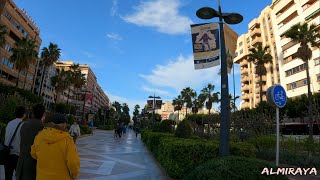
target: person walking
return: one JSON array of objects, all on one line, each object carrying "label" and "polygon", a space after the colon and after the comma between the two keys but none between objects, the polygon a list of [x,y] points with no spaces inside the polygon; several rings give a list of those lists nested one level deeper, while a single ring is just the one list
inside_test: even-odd
[{"label": "person walking", "polygon": [[80,161],[76,147],[72,138],[66,129],[66,125],[67,119],[65,115],[57,113],[53,115],[53,122],[46,127],[37,135],[31,148],[31,155],[37,162],[37,172],[36,179],[41,180],[71,180],[76,179],[79,173],[80,169]]},{"label": "person walking", "polygon": [[15,111],[16,119],[13,120],[9,122],[6,128],[5,139],[5,145],[10,146],[11,146],[10,154],[8,158],[6,160],[4,164],[5,172],[5,180],[12,180],[13,174],[15,170],[16,172],[17,163],[19,158],[20,150],[20,140],[21,142],[20,136],[20,132],[21,126],[25,117],[26,117],[26,109],[22,106],[18,106]]},{"label": "person walking", "polygon": [[21,128],[20,133],[21,140],[20,147],[20,152],[16,173],[16,179],[19,180],[35,180],[36,178],[36,165],[37,161],[32,158],[30,153],[31,151],[31,147],[34,141],[35,136],[37,135],[39,131],[43,129],[43,122],[45,118],[45,108],[42,104],[38,104],[33,107],[33,118],[25,122]]},{"label": "person walking", "polygon": [[75,144],[76,144],[77,136],[78,138],[81,134],[80,133],[80,128],[76,121],[74,121],[74,123],[70,128],[69,132],[70,134],[73,138]]}]

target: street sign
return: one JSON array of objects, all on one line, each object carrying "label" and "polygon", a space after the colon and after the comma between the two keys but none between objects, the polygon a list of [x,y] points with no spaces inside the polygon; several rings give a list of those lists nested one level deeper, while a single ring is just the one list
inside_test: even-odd
[{"label": "street sign", "polygon": [[267,101],[270,105],[275,106],[279,108],[283,108],[285,106],[287,99],[286,93],[284,88],[280,85],[275,85],[270,87],[269,87],[267,91]]},{"label": "street sign", "polygon": [[286,93],[284,88],[280,85],[275,85],[270,87],[269,87],[267,91],[267,102],[271,105],[275,107],[276,107],[276,132],[277,136],[276,145],[276,166],[280,165],[279,164],[279,144],[280,146],[279,139],[280,134],[279,115],[279,108],[283,108],[285,106],[287,99]]}]

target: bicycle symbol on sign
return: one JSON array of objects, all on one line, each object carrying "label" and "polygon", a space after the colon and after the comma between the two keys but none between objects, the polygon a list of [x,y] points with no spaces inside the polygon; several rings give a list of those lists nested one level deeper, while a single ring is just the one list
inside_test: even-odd
[{"label": "bicycle symbol on sign", "polygon": [[283,91],[279,91],[279,93],[278,91],[276,95],[275,93],[275,96],[276,104],[281,105],[281,101],[285,101],[284,91],[283,93]]}]

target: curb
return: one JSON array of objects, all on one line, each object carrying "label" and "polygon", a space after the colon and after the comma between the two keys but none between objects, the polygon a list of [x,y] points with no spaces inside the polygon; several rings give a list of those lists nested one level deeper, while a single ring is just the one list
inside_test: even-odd
[{"label": "curb", "polygon": [[140,140],[141,140],[145,148],[149,154],[156,163],[159,168],[163,174],[166,178],[166,179],[171,180],[175,180],[173,179],[170,177],[169,177],[167,173],[161,165],[156,159],[152,153],[148,148],[142,140],[140,135]]}]

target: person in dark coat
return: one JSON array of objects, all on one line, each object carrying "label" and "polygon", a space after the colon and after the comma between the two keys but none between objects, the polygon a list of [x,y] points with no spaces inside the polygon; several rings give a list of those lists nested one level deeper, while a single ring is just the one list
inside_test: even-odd
[{"label": "person in dark coat", "polygon": [[40,131],[44,128],[43,123],[43,122],[45,118],[45,108],[42,104],[38,104],[33,107],[33,112],[34,118],[29,120],[25,122],[21,128],[20,134],[21,136],[20,150],[20,154],[17,166],[16,175],[16,179],[19,180],[36,180],[36,164],[37,164],[36,160],[31,157],[31,146],[33,145],[35,137],[38,133]]}]

